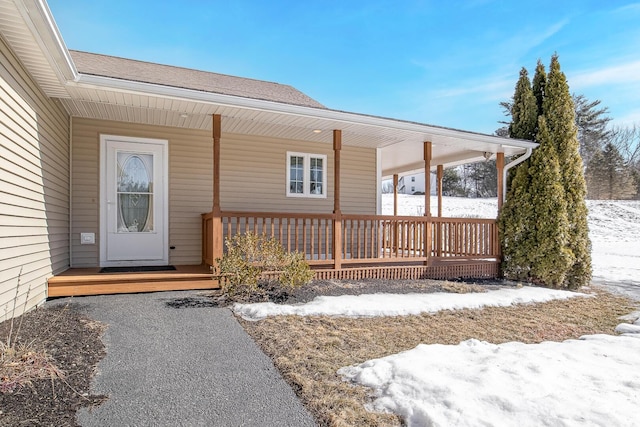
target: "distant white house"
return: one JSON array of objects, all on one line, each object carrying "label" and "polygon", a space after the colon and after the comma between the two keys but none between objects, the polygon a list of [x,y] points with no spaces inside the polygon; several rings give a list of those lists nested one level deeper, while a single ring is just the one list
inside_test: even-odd
[{"label": "distant white house", "polygon": [[[398,182],[398,194],[424,194],[425,190],[425,173],[419,173],[418,174],[410,175],[399,177]],[[431,172],[430,176],[431,180],[431,189],[430,193],[433,195],[437,195],[437,179],[435,174]]]}]

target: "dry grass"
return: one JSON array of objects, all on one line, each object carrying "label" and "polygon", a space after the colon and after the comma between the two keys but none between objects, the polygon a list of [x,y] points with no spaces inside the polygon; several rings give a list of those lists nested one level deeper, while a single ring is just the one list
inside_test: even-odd
[{"label": "dry grass", "polygon": [[[455,344],[471,338],[497,343],[516,341],[535,343],[547,340],[559,341],[595,333],[613,334],[620,317],[634,309],[628,300],[600,292],[595,298],[576,298],[533,305],[525,305],[477,310],[446,311],[431,315],[358,319],[319,317],[273,317],[257,322],[241,321],[247,331],[273,360],[277,367],[321,425],[332,426],[401,426],[401,420],[393,415],[367,412],[363,407],[371,398],[369,389],[344,382],[336,373],[339,368],[411,349],[421,343]],[[457,289],[458,292],[465,292],[471,289]]]},{"label": "dry grass", "polygon": [[20,333],[25,316],[23,312],[16,329],[14,329],[15,317],[8,321],[9,327],[5,341],[0,341],[0,393],[10,393],[20,387],[31,384],[33,380],[46,379],[64,378],[64,372],[53,363],[53,359],[44,349],[40,341],[36,339],[25,341],[21,340]]},{"label": "dry grass", "polygon": [[0,341],[0,393],[12,393],[16,388],[31,384],[32,380],[64,377],[64,373],[54,365],[50,356],[45,350],[36,346],[36,340],[25,342],[20,342],[20,333],[26,308],[26,302],[29,298],[31,287],[27,289],[25,301],[17,328],[14,329],[15,315],[18,311],[16,304],[20,287],[21,267],[12,308],[9,312],[9,302],[4,308],[5,316],[10,313],[12,318],[8,321],[8,332],[4,341]]},{"label": "dry grass", "polygon": [[44,379],[64,378],[64,373],[54,365],[50,356],[43,350],[37,350],[34,344],[18,344],[8,345],[4,342],[0,342],[0,393],[8,393],[12,392],[19,387],[30,384],[33,380]]}]

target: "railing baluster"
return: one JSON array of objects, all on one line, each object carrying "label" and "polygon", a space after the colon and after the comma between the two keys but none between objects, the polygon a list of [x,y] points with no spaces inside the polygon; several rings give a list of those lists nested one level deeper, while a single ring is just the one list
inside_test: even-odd
[{"label": "railing baluster", "polygon": [[315,243],[314,223],[314,219],[312,217],[310,220],[310,251],[309,249],[310,259],[312,260],[314,259],[315,247],[314,243]]}]

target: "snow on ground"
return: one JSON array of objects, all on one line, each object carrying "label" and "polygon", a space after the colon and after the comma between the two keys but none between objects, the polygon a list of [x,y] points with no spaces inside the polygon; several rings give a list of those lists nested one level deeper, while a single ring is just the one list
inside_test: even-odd
[{"label": "snow on ground", "polygon": [[359,365],[341,368],[338,372],[344,378],[375,390],[375,399],[368,409],[397,413],[404,418],[408,426],[476,426],[481,425],[504,426],[630,426],[639,424],[638,400],[640,396],[640,372],[636,358],[640,351],[640,321],[636,321],[635,332],[621,336],[599,335],[584,336],[577,340],[531,344],[513,342],[497,345],[472,339],[456,345],[419,345],[414,349],[384,358],[371,360]]},{"label": "snow on ground", "polygon": [[[610,290],[640,300],[640,201],[597,201],[587,200],[588,213],[589,233],[592,245],[593,282],[605,286]],[[443,217],[466,217],[495,218],[497,214],[497,198],[473,199],[453,197],[443,197]],[[398,215],[421,215],[424,211],[424,196],[398,195]],[[382,214],[393,214],[393,194],[382,194]],[[431,196],[431,215],[437,215],[437,197]]]},{"label": "snow on ground", "polygon": [[640,299],[640,201],[588,201],[590,237],[592,242],[592,252],[593,282],[604,285],[615,292]]},{"label": "snow on ground", "polygon": [[451,310],[468,308],[475,309],[487,306],[502,307],[515,304],[544,302],[555,299],[565,299],[579,296],[586,297],[590,295],[573,292],[530,287],[493,290],[483,293],[456,294],[452,293],[375,294],[332,296],[323,296],[314,298],[311,302],[305,304],[287,305],[275,304],[270,302],[249,304],[237,304],[233,305],[233,311],[246,320],[258,321],[270,316],[282,315],[317,316],[323,315],[349,317],[395,316],[416,315],[423,313],[433,313],[443,310]]},{"label": "snow on ground", "polygon": [[[615,329],[621,336],[591,335],[575,340],[529,344],[514,342],[496,345],[472,339],[456,345],[419,345],[415,349],[338,370],[345,379],[373,389],[375,398],[369,409],[400,414],[409,426],[475,426],[479,425],[560,426],[623,426],[640,425],[637,402],[640,398],[640,369],[637,364],[640,351],[640,312],[635,312],[630,323],[620,325]],[[253,320],[276,314],[319,314],[364,316],[414,314],[413,310],[431,312],[447,308],[463,308],[472,300],[476,304],[493,305],[534,302],[529,292],[549,296],[571,295],[567,292],[524,287],[476,294],[426,294],[421,301],[417,295],[375,295],[319,298],[308,304],[295,306],[276,306],[272,304],[236,305],[233,310]],[[608,289],[640,299],[640,201],[588,201],[594,282],[605,285]],[[465,199],[444,197],[443,216],[496,218],[496,199]],[[421,215],[424,210],[424,196],[399,195],[399,215]],[[383,214],[393,214],[393,195],[383,195]],[[432,215],[436,213],[437,199],[432,197]]]},{"label": "snow on ground", "polygon": [[[373,389],[376,397],[370,409],[397,413],[403,417],[409,426],[438,426],[515,425],[526,426],[639,425],[637,402],[640,395],[640,372],[636,358],[640,351],[640,318],[632,324],[621,324],[615,329],[621,336],[593,335],[574,340],[528,344],[514,342],[497,345],[470,339],[457,345],[420,345],[413,350],[343,368],[338,371],[344,378]],[[588,201],[594,283],[604,284],[610,290],[640,299],[640,201]],[[443,198],[443,215],[455,217],[496,217],[496,200]],[[420,215],[420,206],[424,207],[424,198],[420,196],[399,196],[399,215]],[[383,195],[383,213],[390,214],[393,210],[393,196]]]}]

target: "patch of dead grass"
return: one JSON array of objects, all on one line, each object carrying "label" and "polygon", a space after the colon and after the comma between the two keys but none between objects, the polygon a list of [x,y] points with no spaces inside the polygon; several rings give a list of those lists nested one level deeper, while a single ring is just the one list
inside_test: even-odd
[{"label": "patch of dead grass", "polygon": [[64,373],[56,367],[51,358],[44,350],[37,350],[33,344],[26,344],[8,345],[4,342],[0,342],[0,393],[8,393],[12,392],[17,388],[26,385],[31,384],[33,380],[42,379],[47,379],[64,378]]},{"label": "patch of dead grass", "polygon": [[465,293],[469,293],[486,292],[486,288],[476,284],[470,284],[462,282],[453,282],[445,281],[440,284],[441,292],[458,293],[462,294]]},{"label": "patch of dead grass", "polygon": [[634,310],[628,300],[603,292],[592,298],[574,298],[543,303],[512,306],[504,308],[490,307],[479,310],[444,311],[431,315],[350,319],[346,318],[284,316],[271,317],[258,322],[250,322],[239,319],[245,329],[272,359],[279,370],[322,426],[401,426],[401,420],[395,415],[366,412],[364,406],[371,398],[369,389],[344,382],[336,373],[339,368],[411,349],[421,343],[454,345],[471,338],[496,343],[515,341],[534,343],[550,340],[559,341],[597,333],[613,334],[620,316]]}]

